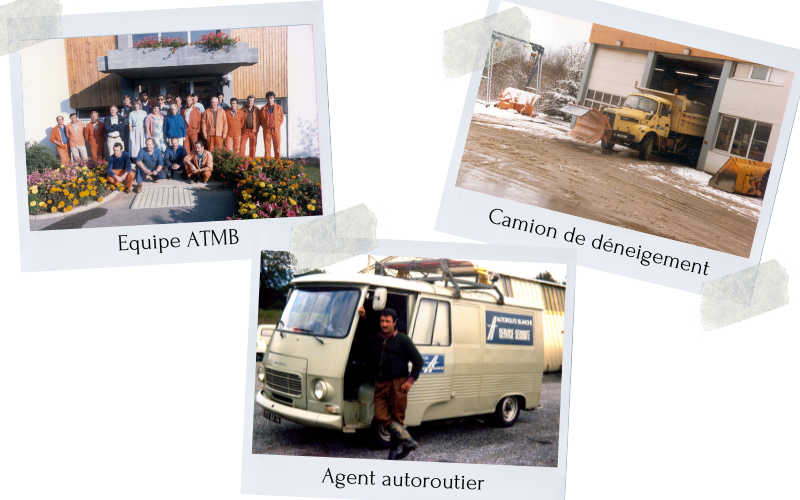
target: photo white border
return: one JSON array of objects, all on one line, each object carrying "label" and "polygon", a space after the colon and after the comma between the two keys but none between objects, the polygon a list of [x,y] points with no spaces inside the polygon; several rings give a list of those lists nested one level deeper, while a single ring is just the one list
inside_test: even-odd
[{"label": "photo white border", "polygon": [[[378,255],[437,255],[463,259],[567,264],[563,350],[558,455],[558,467],[509,466],[430,462],[400,461],[252,454],[253,416],[255,402],[256,338],[260,264],[260,251],[265,250],[290,250],[285,246],[261,237],[253,247],[253,258],[247,359],[242,466],[242,493],[324,498],[391,499],[425,498],[438,499],[519,495],[523,498],[563,500],[565,494],[569,403],[577,252],[572,249],[541,248],[394,240],[378,240],[378,247],[368,253]],[[463,476],[467,479],[485,479],[481,490],[452,490],[425,488],[385,487],[379,485],[379,478],[384,475],[405,474],[412,476]],[[350,485],[340,489],[329,483],[323,484],[322,480],[329,467],[332,473],[375,473],[376,486]]]},{"label": "photo white border", "polygon": [[[565,0],[561,2],[542,0],[506,0],[514,4],[640,34],[643,27],[648,27],[644,35],[728,56],[790,71],[795,73],[789,95],[774,158],[771,177],[764,198],[749,258],[745,258],[574,216],[461,188],[455,187],[483,69],[476,70],[472,74],[435,227],[439,231],[485,242],[501,242],[505,244],[568,247],[578,249],[581,265],[608,272],[699,294],[703,283],[758,264],[760,260],[785,159],[800,94],[800,50],[592,0]],[[590,241],[601,234],[615,242],[692,261],[709,264],[707,276],[677,270],[652,263],[648,266],[641,265],[638,260],[593,249],[589,245]],[[524,220],[534,219],[539,223],[559,229],[558,239],[550,239],[495,225],[488,220],[488,213],[495,208],[503,209],[505,215]],[[561,236],[574,227],[588,238],[583,247],[566,243]],[[500,0],[490,0],[488,14],[498,12]]]},{"label": "photo white border", "polygon": [[[275,239],[287,240],[290,227],[315,219],[320,216],[243,221],[218,221],[38,231],[30,231],[27,201],[27,174],[25,164],[25,136],[22,97],[21,52],[9,54],[18,216],[20,239],[21,267],[23,272],[136,265],[167,264],[204,261],[249,259],[254,235],[266,232],[275,235]],[[226,28],[312,25],[313,37],[322,200],[324,215],[330,215],[335,211],[331,150],[327,71],[322,1],[305,2],[118,12],[61,16],[62,38],[118,35],[124,18],[124,26],[145,25],[152,31],[198,30],[219,28],[219,19],[225,19]],[[119,237],[126,234],[126,240],[179,237],[181,248],[170,248],[161,253],[154,251],[135,252],[119,250]],[[234,229],[239,239],[236,245],[185,247],[192,233],[201,238],[198,231],[213,230],[218,234],[224,229]]]}]

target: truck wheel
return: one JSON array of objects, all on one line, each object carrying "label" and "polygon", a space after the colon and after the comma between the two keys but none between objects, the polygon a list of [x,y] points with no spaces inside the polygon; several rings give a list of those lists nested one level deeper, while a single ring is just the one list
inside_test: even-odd
[{"label": "truck wheel", "polygon": [[640,144],[639,149],[639,159],[646,161],[649,157],[652,152],[653,146],[653,135],[647,135]]},{"label": "truck wheel", "polygon": [[515,424],[520,414],[520,400],[515,396],[505,396],[497,405],[493,417],[494,423],[500,427],[509,427]]},{"label": "truck wheel", "polygon": [[379,424],[377,420],[373,420],[372,424],[369,430],[370,434],[371,442],[374,448],[379,449],[388,449],[391,444],[391,434],[383,426]]},{"label": "truck wheel", "polygon": [[607,142],[603,140],[601,140],[601,146],[602,148],[610,151],[614,149],[615,144],[610,142]]}]

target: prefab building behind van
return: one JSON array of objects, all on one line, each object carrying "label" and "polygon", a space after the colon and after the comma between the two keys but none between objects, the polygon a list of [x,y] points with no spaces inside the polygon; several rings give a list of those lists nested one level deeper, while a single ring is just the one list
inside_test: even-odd
[{"label": "prefab building behind van", "polygon": [[[502,273],[498,273],[502,279],[498,284],[506,297],[511,297],[527,306],[543,309],[544,339],[544,372],[550,372],[560,371],[562,367],[563,349],[563,340],[565,305],[565,285]],[[420,257],[391,256],[379,260],[382,264],[415,260]],[[376,267],[372,264],[358,272],[365,274],[374,274]],[[481,262],[471,261],[477,266],[485,267]]]}]

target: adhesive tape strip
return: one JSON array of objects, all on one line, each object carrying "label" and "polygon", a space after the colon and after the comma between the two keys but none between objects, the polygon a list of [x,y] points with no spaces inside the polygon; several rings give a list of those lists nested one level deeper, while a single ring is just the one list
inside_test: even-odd
[{"label": "adhesive tape strip", "polygon": [[315,269],[319,269],[377,248],[377,219],[364,203],[325,217],[294,227],[291,233],[292,268],[296,274],[301,274]]},{"label": "adhesive tape strip", "polygon": [[[485,67],[492,39],[492,33],[496,32],[526,41],[530,38],[531,23],[520,8],[516,7],[445,31],[444,38],[444,52],[443,59],[445,75],[449,78],[461,76]],[[526,44],[498,42],[501,46],[493,48],[492,58],[493,64],[525,55],[530,52],[530,46]]]},{"label": "adhesive tape strip", "polygon": [[58,0],[18,0],[0,7],[0,49],[0,55],[4,55],[61,35],[62,31],[60,22],[61,18],[62,6]]},{"label": "adhesive tape strip", "polygon": [[781,307],[789,304],[788,287],[788,275],[778,261],[773,259],[767,262],[708,282],[703,285],[701,309],[701,321],[705,330],[714,330]]}]

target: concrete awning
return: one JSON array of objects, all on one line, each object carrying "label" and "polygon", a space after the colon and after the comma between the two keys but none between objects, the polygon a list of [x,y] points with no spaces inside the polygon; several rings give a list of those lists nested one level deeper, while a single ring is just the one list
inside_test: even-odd
[{"label": "concrete awning", "polygon": [[106,56],[98,56],[98,70],[102,73],[115,73],[126,79],[161,78],[184,78],[228,73],[242,66],[250,66],[258,63],[258,48],[249,48],[246,43],[241,43],[227,51],[221,50],[210,51],[202,47],[190,46],[178,48],[173,55],[171,48],[148,49],[134,48],[107,51]]}]

